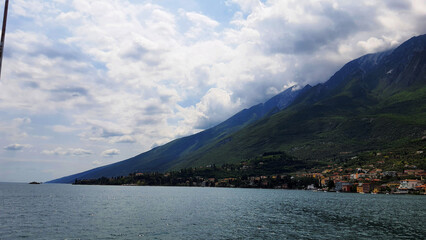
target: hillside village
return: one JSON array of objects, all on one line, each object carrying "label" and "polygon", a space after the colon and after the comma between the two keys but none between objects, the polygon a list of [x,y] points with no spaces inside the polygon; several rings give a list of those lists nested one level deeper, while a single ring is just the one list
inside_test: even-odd
[{"label": "hillside village", "polygon": [[[311,185],[307,186],[307,190],[320,190],[346,192],[369,193],[384,193],[401,194],[414,193],[425,194],[426,185],[424,180],[426,175],[425,171],[422,169],[407,169],[402,172],[392,171],[384,171],[379,168],[372,167],[371,169],[364,169],[360,168],[354,169],[351,168],[345,169],[338,167],[334,169],[331,165],[329,168],[321,172],[299,174],[296,176],[311,177],[317,179],[319,183],[318,185]],[[406,166],[409,167],[416,167],[414,166]]]},{"label": "hillside village", "polygon": [[[345,160],[346,162],[342,164],[337,163],[309,168],[306,164],[291,157],[281,152],[266,153],[256,158],[236,164],[225,164],[221,166],[210,165],[164,173],[134,173],[127,176],[95,179],[75,180],[74,184],[128,185],[173,186],[224,187],[257,188],[286,189],[301,189],[317,191],[322,191],[382,194],[425,194],[426,186],[425,181],[426,173],[423,167],[410,164],[399,166],[403,163],[424,162],[425,155],[423,151],[417,151],[411,155],[416,161],[410,161],[409,154],[402,155],[390,152],[385,155],[379,152],[370,154],[366,160],[364,156],[355,156]],[[347,167],[352,165],[364,157],[362,166],[358,167]],[[284,161],[286,166],[277,167],[278,162],[282,165]],[[275,174],[280,168],[281,174]]]}]

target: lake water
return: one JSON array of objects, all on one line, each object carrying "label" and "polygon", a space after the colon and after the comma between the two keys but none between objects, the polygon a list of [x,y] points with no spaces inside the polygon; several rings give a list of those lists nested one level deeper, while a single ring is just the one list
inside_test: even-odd
[{"label": "lake water", "polygon": [[315,192],[291,190],[235,189],[217,188],[100,186],[81,186],[50,184],[34,185],[10,183],[0,183],[0,239],[228,239],[426,239],[426,196],[353,194]]}]

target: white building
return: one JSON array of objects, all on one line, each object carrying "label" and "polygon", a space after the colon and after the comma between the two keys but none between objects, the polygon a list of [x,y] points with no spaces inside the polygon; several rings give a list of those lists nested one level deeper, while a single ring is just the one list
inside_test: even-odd
[{"label": "white building", "polygon": [[422,185],[422,182],[419,180],[412,180],[406,179],[408,180],[402,180],[400,181],[400,185],[398,189],[404,190],[407,189],[415,189],[417,185],[418,186]]}]

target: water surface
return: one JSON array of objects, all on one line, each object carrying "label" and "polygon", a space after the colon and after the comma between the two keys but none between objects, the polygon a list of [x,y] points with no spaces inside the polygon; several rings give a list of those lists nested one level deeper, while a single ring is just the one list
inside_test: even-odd
[{"label": "water surface", "polygon": [[0,183],[0,239],[228,239],[412,239],[426,239],[426,196],[328,193],[291,190],[241,189],[219,188],[98,186],[80,186],[56,184],[34,185],[10,183]]}]

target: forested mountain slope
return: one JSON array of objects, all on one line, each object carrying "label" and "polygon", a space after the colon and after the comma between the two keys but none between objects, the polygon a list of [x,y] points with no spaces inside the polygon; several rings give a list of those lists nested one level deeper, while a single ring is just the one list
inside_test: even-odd
[{"label": "forested mountain slope", "polygon": [[76,174],[58,179],[50,181],[52,183],[70,183],[77,179],[83,179],[118,176],[126,176],[130,173],[137,172],[160,172],[168,170],[185,161],[185,159],[193,153],[198,151],[204,147],[209,145],[214,144],[227,136],[252,123],[268,115],[271,115],[285,108],[291,104],[298,95],[310,89],[310,86],[306,86],[305,88],[299,89],[292,87],[273,97],[265,103],[261,103],[241,111],[225,121],[216,126],[196,134],[175,140],[129,159]]},{"label": "forested mountain slope", "polygon": [[426,135],[426,35],[411,38],[396,49],[380,53],[367,55],[348,63],[324,84],[318,84],[302,94],[286,109],[274,115],[265,118],[229,136],[224,144],[211,145],[196,153],[177,167],[195,166],[210,163],[238,162],[243,159],[271,151],[284,151],[301,159],[307,160],[314,159],[331,159],[344,154],[354,154],[361,151],[404,147]]}]

